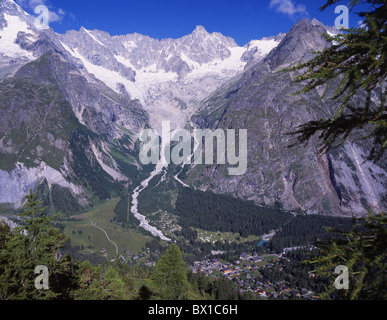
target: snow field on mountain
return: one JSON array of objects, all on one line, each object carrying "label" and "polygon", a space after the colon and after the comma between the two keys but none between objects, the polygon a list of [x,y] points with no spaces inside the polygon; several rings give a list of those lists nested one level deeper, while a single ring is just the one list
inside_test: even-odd
[{"label": "snow field on mountain", "polygon": [[8,25],[2,30],[0,30],[0,52],[7,56],[11,58],[20,57],[25,57],[31,60],[34,58],[32,53],[22,49],[15,41],[16,41],[19,32],[30,33],[32,31],[28,29],[28,24],[20,19],[20,17],[11,15],[4,13],[4,17]]}]

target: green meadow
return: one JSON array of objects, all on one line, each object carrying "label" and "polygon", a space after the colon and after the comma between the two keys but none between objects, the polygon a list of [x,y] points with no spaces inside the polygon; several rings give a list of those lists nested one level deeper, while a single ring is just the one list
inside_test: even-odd
[{"label": "green meadow", "polygon": [[114,198],[102,204],[87,212],[79,215],[71,216],[78,221],[70,221],[64,222],[64,234],[70,238],[73,246],[83,245],[85,249],[102,255],[101,249],[106,248],[107,258],[111,259],[116,257],[116,248],[107,238],[103,231],[93,226],[92,223],[105,231],[108,236],[118,247],[118,253],[126,258],[126,252],[129,251],[135,254],[139,253],[144,247],[147,241],[151,240],[151,237],[145,235],[135,230],[122,227],[112,221],[115,215],[114,210],[120,198]]}]

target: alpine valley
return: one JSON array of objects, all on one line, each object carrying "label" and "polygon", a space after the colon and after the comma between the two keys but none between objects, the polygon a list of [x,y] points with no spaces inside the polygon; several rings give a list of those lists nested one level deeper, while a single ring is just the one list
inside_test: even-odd
[{"label": "alpine valley", "polygon": [[[290,94],[301,89],[301,85],[293,82],[296,72],[282,72],[283,68],[307,61],[317,52],[331,45],[323,35],[340,32],[315,20],[303,19],[297,22],[289,32],[251,41],[241,48],[232,38],[216,33],[209,33],[200,25],[190,34],[178,39],[155,39],[138,33],[114,36],[103,31],[82,29],[61,34],[35,24],[35,17],[28,14],[12,0],[0,0],[0,213],[11,220],[25,203],[24,197],[31,189],[39,194],[50,213],[62,212],[58,219],[74,243],[87,245],[99,255],[101,248],[111,246],[109,257],[119,254],[125,260],[127,251],[136,252],[131,244],[141,237],[150,249],[159,249],[159,242],[179,241],[192,261],[231,251],[230,244],[234,244],[233,257],[247,250],[243,243],[251,245],[252,253],[258,242],[277,238],[277,242],[268,243],[267,248],[276,251],[313,242],[312,236],[318,237],[322,225],[347,224],[347,218],[365,216],[370,208],[378,214],[387,208],[387,164],[384,158],[376,163],[367,161],[368,144],[354,135],[343,144],[319,153],[316,141],[291,147],[296,138],[288,134],[304,122],[332,115],[336,107],[331,100],[322,99],[323,89],[296,96]],[[144,128],[153,128],[161,133],[162,121],[169,121],[172,129],[247,130],[247,170],[244,175],[228,176],[228,166],[196,164],[176,165],[143,165],[139,158],[141,144],[138,136]],[[280,232],[291,226],[296,227],[312,218],[309,229],[300,231],[301,239],[279,238]],[[196,241],[202,243],[201,248],[188,249]]]}]

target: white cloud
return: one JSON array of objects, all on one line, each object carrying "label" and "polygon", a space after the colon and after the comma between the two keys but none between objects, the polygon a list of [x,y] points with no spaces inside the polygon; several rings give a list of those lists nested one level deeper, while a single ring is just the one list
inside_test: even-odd
[{"label": "white cloud", "polygon": [[291,0],[270,0],[270,9],[274,9],[278,12],[285,14],[291,17],[292,17],[296,14],[307,14],[307,11],[305,5],[301,4],[297,4],[297,5]]},{"label": "white cloud", "polygon": [[59,13],[59,12],[57,13],[53,11],[49,11],[49,22],[59,22],[63,20],[64,16]]},{"label": "white cloud", "polygon": [[61,22],[66,14],[66,13],[63,9],[59,8],[57,11],[53,9],[52,5],[49,2],[49,0],[16,0],[16,1],[22,8],[32,10],[32,12],[34,12],[35,8],[40,5],[45,5],[49,10],[49,23],[54,22]]}]

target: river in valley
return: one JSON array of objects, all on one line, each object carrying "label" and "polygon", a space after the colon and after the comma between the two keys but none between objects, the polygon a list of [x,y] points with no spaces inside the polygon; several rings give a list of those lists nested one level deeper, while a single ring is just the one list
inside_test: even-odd
[{"label": "river in valley", "polygon": [[131,211],[136,219],[140,220],[140,227],[150,232],[153,236],[158,237],[162,240],[170,242],[170,239],[164,236],[163,232],[155,227],[150,225],[145,216],[140,214],[138,211],[138,197],[141,192],[147,187],[149,183],[155,176],[159,175],[162,171],[167,165],[162,163],[162,161],[159,161],[154,170],[149,177],[142,181],[140,185],[133,191],[132,198],[132,202]]}]

